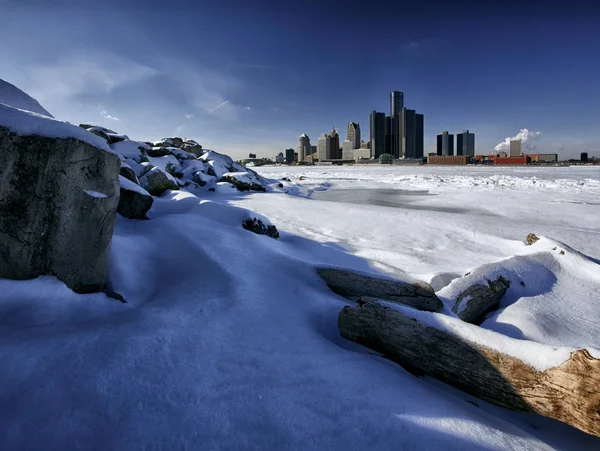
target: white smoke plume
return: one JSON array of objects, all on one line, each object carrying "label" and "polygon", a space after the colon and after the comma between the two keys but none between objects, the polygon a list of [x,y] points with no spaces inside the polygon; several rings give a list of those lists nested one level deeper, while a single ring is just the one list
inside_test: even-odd
[{"label": "white smoke plume", "polygon": [[508,137],[502,142],[495,146],[494,150],[497,152],[503,151],[508,152],[511,139],[521,139],[522,145],[522,153],[532,152],[537,149],[537,142],[540,138],[541,132],[532,132],[525,128],[523,128],[515,137]]}]

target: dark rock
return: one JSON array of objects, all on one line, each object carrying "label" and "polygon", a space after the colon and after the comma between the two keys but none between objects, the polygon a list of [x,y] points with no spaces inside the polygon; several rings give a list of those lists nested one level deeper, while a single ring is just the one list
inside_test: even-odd
[{"label": "dark rock", "polygon": [[130,138],[126,135],[122,135],[110,133],[107,133],[108,139],[109,144],[114,144],[118,142],[124,141],[129,139]]},{"label": "dark rock", "polygon": [[142,188],[121,176],[120,197],[117,212],[128,219],[148,219],[146,215],[152,206],[153,202],[152,196]]},{"label": "dark rock", "polygon": [[136,175],[134,170],[130,167],[128,166],[124,166],[122,163],[119,174],[125,178],[133,182],[138,185],[139,185],[139,181]]},{"label": "dark rock", "polygon": [[165,169],[167,173],[168,173],[174,177],[178,178],[182,178],[183,174],[174,164],[169,162],[165,165]]},{"label": "dark rock", "polygon": [[279,180],[284,181],[291,182],[291,181],[288,177],[284,177]]},{"label": "dark rock", "polygon": [[478,284],[470,287],[459,295],[452,310],[461,319],[466,322],[473,324],[480,324],[484,319],[486,314],[498,308],[499,303],[506,291],[510,286],[510,281],[501,276],[495,281],[488,280],[488,286]]},{"label": "dark rock", "polygon": [[539,239],[535,234],[531,233],[529,233],[526,238],[526,241],[527,245],[531,245],[537,242]]},{"label": "dark rock", "polygon": [[257,234],[264,235],[274,238],[279,238],[279,233],[274,225],[265,225],[260,219],[252,218],[247,220],[242,223],[243,228]]},{"label": "dark rock", "polygon": [[116,132],[110,129],[103,127],[95,125],[89,124],[80,124],[79,127],[89,130],[92,128],[101,130],[105,132],[106,133],[111,133],[115,134]]},{"label": "dark rock", "polygon": [[171,138],[164,138],[160,141],[153,144],[154,147],[181,147],[185,141],[181,138],[175,137]]},{"label": "dark rock", "polygon": [[160,157],[165,156],[170,154],[170,153],[167,147],[152,147],[151,149],[147,149],[146,152],[150,157]]},{"label": "dark rock", "polygon": [[88,143],[72,138],[51,138],[39,136],[21,136],[0,126],[0,234],[0,277],[12,279],[28,279],[47,274],[54,274],[75,292],[89,292],[101,290],[107,284],[107,267],[119,196],[119,158]]},{"label": "dark rock", "polygon": [[108,143],[110,139],[108,134],[105,132],[103,128],[99,127],[91,127],[87,129],[90,132],[104,139],[105,139]]},{"label": "dark rock", "polygon": [[279,188],[283,188],[285,186],[281,183],[279,183],[278,186]]},{"label": "dark rock", "polygon": [[405,305],[427,311],[440,311],[443,307],[443,302],[436,296],[432,287],[426,283],[420,281],[412,283],[378,277],[359,273],[345,269],[331,268],[318,268],[317,272],[325,281],[332,291],[351,300],[360,297],[363,301],[368,302],[377,299]]},{"label": "dark rock", "polygon": [[197,157],[200,157],[204,152],[201,145],[198,144],[193,141],[185,141],[181,147],[182,150],[189,152],[193,154]]},{"label": "dark rock", "polygon": [[167,174],[158,168],[153,167],[139,179],[141,186],[153,196],[160,196],[167,190],[179,190],[179,186],[167,176]]},{"label": "dark rock", "polygon": [[235,177],[226,175],[221,178],[220,182],[226,182],[230,183],[235,186],[238,191],[257,191],[264,192],[266,191],[265,187],[256,183],[249,183],[239,180]]}]

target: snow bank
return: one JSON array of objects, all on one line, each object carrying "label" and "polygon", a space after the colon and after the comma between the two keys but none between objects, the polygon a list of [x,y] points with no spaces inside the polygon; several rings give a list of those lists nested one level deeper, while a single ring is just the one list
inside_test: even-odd
[{"label": "snow bank", "polygon": [[3,126],[15,133],[23,135],[35,135],[53,138],[74,138],[92,145],[102,150],[113,153],[105,140],[82,128],[52,118],[47,116],[1,104],[0,105],[0,126]]},{"label": "snow bank", "polygon": [[16,108],[32,112],[53,118],[53,116],[39,104],[39,102],[15,86],[1,79],[0,80],[0,104],[4,104]]},{"label": "snow bank", "polygon": [[460,293],[473,284],[487,284],[487,280],[495,280],[501,275],[512,283],[500,303],[498,310],[491,312],[486,320],[481,324],[482,328],[498,332],[514,338],[531,340],[551,346],[562,346],[600,348],[600,265],[563,243],[541,236],[538,242],[530,246],[523,245],[522,252],[500,261],[483,265],[473,269],[467,276],[456,279],[446,287],[439,291],[438,295],[446,301],[446,307],[451,308]]}]

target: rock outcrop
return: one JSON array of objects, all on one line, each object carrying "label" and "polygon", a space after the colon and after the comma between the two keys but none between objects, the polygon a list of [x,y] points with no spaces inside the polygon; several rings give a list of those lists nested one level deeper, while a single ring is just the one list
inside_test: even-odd
[{"label": "rock outcrop", "polygon": [[107,281],[107,266],[119,196],[119,176],[120,162],[116,155],[75,138],[57,138],[17,134],[0,125],[0,276],[12,279],[27,279],[46,274],[54,274],[74,290],[80,292],[89,292],[103,289]]},{"label": "rock outcrop", "polygon": [[137,185],[139,185],[139,181],[134,170],[129,166],[121,162],[121,166],[119,174],[125,178],[131,181]]},{"label": "rock outcrop", "polygon": [[477,284],[470,287],[459,295],[452,310],[460,318],[466,322],[474,324],[480,324],[484,319],[486,314],[497,309],[500,301],[506,291],[510,286],[510,281],[501,276],[495,281],[488,280],[488,286]]},{"label": "rock outcrop", "polygon": [[129,219],[148,219],[146,215],[152,206],[154,200],[148,192],[133,182],[121,176],[120,179],[120,197],[118,207],[118,213]]},{"label": "rock outcrop", "polygon": [[351,271],[346,269],[330,268],[318,268],[317,272],[325,281],[331,290],[338,294],[351,300],[362,297],[367,298],[363,300],[379,299],[401,304],[425,311],[440,311],[443,307],[443,303],[435,294],[432,287],[424,282],[409,283],[397,280],[382,278]]},{"label": "rock outcrop", "polygon": [[145,173],[140,179],[140,184],[147,192],[153,196],[160,196],[167,190],[179,190],[179,186],[173,177],[165,172],[156,167],[153,167]]},{"label": "rock outcrop", "polygon": [[242,223],[243,228],[252,232],[256,234],[262,235],[266,235],[272,238],[279,238],[279,233],[274,225],[268,225],[263,223],[261,219],[251,218]]},{"label": "rock outcrop", "polygon": [[537,242],[539,239],[535,234],[531,233],[529,233],[526,238],[526,241],[527,245],[531,245]]},{"label": "rock outcrop", "polygon": [[233,175],[229,174],[222,177],[220,181],[225,182],[231,183],[238,191],[254,191],[265,192],[266,188],[262,185],[257,183],[245,181]]},{"label": "rock outcrop", "polygon": [[428,375],[491,403],[514,410],[532,412],[562,421],[590,434],[600,436],[600,390],[600,359],[593,358],[586,349],[574,350],[567,361],[557,366],[541,371],[512,356],[482,344],[476,343],[441,326],[437,326],[440,322],[433,313],[420,312],[421,320],[398,310],[369,301],[357,307],[344,307],[338,317],[338,326],[342,337],[359,343],[380,353],[414,373]]}]

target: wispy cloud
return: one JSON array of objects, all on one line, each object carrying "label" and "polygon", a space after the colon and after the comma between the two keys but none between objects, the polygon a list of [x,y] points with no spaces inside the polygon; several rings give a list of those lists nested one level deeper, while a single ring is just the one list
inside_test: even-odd
[{"label": "wispy cloud", "polygon": [[185,116],[187,119],[191,119],[195,117],[194,116],[193,114],[185,114]]},{"label": "wispy cloud", "polygon": [[106,119],[117,121],[119,121],[119,118],[116,117],[109,114],[104,110],[103,110],[100,112],[102,116]]},{"label": "wispy cloud", "polygon": [[227,100],[217,106],[207,112],[210,113],[211,113],[215,111],[225,105],[229,103],[231,101]]},{"label": "wispy cloud", "polygon": [[250,106],[246,106],[243,108],[247,111],[251,111],[251,107]]}]

